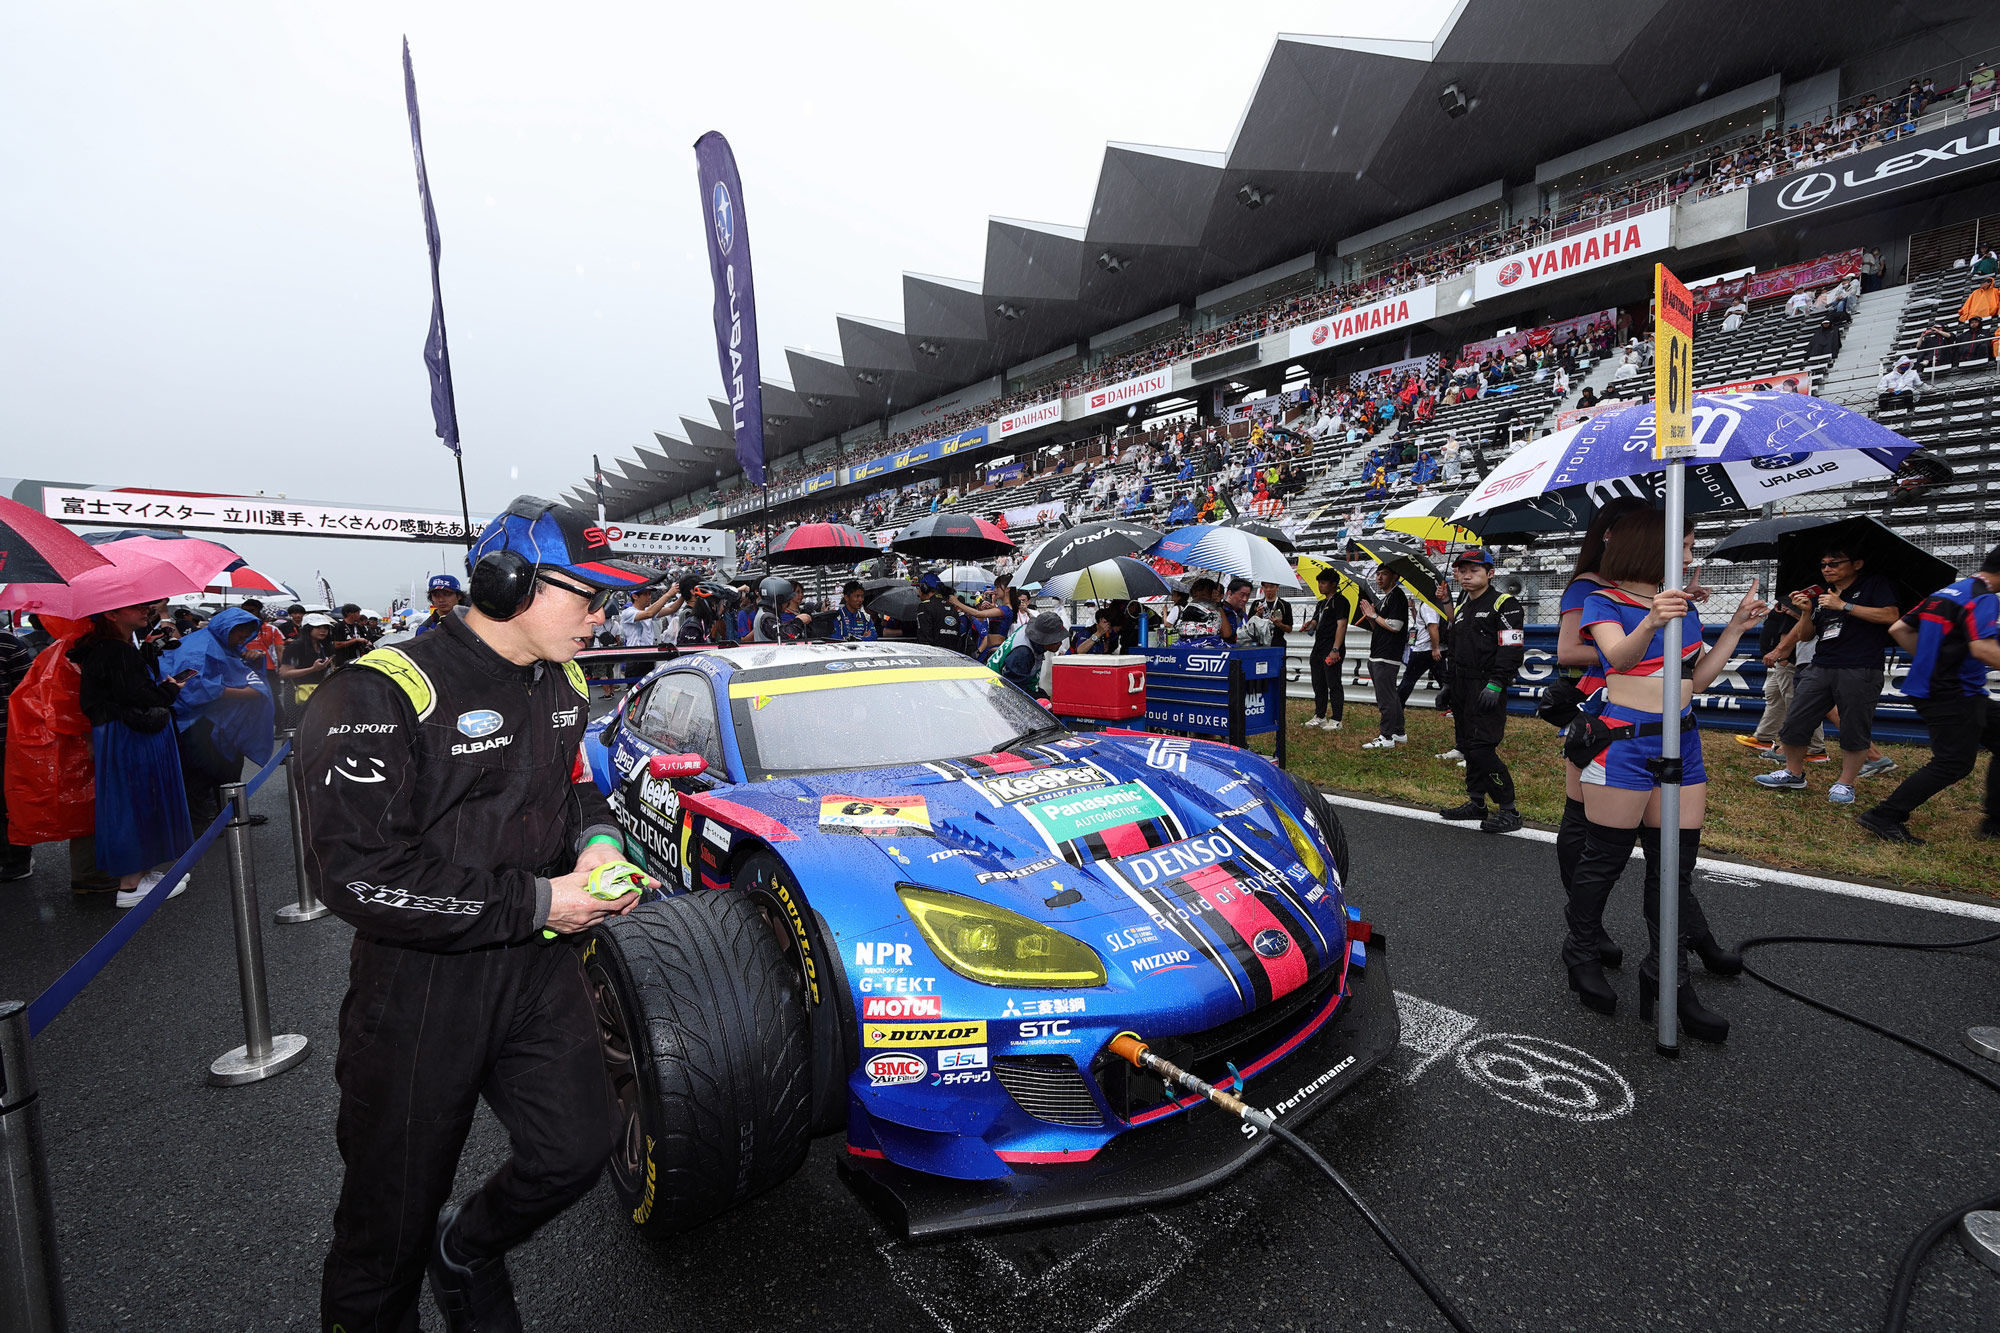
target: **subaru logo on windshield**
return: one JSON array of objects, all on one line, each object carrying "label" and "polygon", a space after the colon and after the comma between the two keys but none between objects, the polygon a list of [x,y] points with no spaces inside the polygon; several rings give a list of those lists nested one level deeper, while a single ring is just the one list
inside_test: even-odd
[{"label": "subaru logo on windshield", "polygon": [[714,186],[712,194],[712,209],[714,229],[719,252],[726,257],[732,249],[734,236],[734,221],[733,206],[726,184],[718,180]]},{"label": "subaru logo on windshield", "polygon": [[1752,466],[1760,470],[1777,471],[1792,468],[1805,460],[1810,455],[1802,452],[1789,453],[1753,458],[1751,462]]},{"label": "subaru logo on windshield", "polygon": [[457,729],[466,736],[475,739],[489,735],[499,729],[503,724],[503,718],[499,712],[488,709],[463,712],[457,719]]},{"label": "subaru logo on windshield", "polygon": [[1291,939],[1282,929],[1268,928],[1258,932],[1253,941],[1253,947],[1256,953],[1264,958],[1275,959],[1283,956],[1291,950]]}]

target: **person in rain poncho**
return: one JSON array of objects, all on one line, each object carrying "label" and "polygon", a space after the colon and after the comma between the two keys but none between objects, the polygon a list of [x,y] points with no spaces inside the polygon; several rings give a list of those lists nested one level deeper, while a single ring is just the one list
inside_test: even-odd
[{"label": "person in rain poncho", "polygon": [[[267,762],[273,749],[274,705],[270,688],[263,676],[244,656],[244,646],[257,631],[257,618],[237,608],[225,608],[198,631],[185,635],[180,646],[163,658],[162,672],[173,676],[192,669],[173,706],[190,812],[196,827],[205,826],[220,809],[220,785],[239,780],[245,758]],[[252,816],[252,823],[263,822],[263,816]]]}]

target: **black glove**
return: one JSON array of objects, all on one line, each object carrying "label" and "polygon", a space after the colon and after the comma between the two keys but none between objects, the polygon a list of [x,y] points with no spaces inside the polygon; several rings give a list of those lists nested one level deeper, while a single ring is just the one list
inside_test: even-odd
[{"label": "black glove", "polygon": [[1501,710],[1504,706],[1506,696],[1504,688],[1489,685],[1479,691],[1474,706],[1480,714],[1490,714]]}]

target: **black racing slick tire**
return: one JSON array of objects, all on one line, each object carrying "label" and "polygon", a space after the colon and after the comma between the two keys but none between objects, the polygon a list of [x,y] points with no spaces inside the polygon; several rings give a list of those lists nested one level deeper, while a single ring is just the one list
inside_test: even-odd
[{"label": "black racing slick tire", "polygon": [[844,986],[839,985],[840,968],[828,952],[823,924],[807,901],[793,872],[780,857],[768,851],[755,852],[739,865],[732,876],[732,886],[755,902],[801,983],[807,1020],[812,1088],[812,1126],[816,1136],[846,1129],[849,1093],[845,1079],[853,1064],[847,1056],[851,1034],[843,1029],[843,1018],[851,1027],[852,1005],[844,1002]]},{"label": "black racing slick tire", "polygon": [[810,1142],[810,1076],[806,1018],[798,981],[756,905],[740,892],[703,891],[646,903],[593,929],[583,962],[591,986],[615,1102],[616,1144],[608,1170],[621,1210],[651,1239],[683,1233],[779,1184],[799,1169]]},{"label": "black racing slick tire", "polygon": [[1343,893],[1350,887],[1351,854],[1346,834],[1336,810],[1313,784],[1288,773],[1287,777],[1305,805],[1319,823],[1322,835],[1332,856]]}]

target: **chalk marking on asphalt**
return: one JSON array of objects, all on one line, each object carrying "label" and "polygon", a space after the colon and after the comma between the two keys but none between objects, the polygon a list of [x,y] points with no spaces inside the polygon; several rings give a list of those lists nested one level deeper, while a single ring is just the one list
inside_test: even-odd
[{"label": "chalk marking on asphalt", "polygon": [[1399,1044],[1418,1054],[1418,1061],[1402,1078],[1405,1085],[1413,1084],[1437,1062],[1447,1057],[1477,1027],[1478,1019],[1401,991],[1394,991],[1403,1033]]},{"label": "chalk marking on asphalt", "polygon": [[[1613,1119],[1631,1112],[1637,1101],[1631,1085],[1610,1065],[1575,1047],[1546,1038],[1510,1033],[1486,1034],[1460,1047],[1456,1061],[1468,1080],[1515,1106],[1579,1123]],[[1606,1095],[1592,1084],[1604,1084],[1622,1093],[1622,1099],[1607,1105]],[[1504,1078],[1497,1068],[1504,1064],[1520,1068],[1522,1078]],[[1550,1089],[1562,1086],[1574,1087],[1579,1095],[1570,1098]],[[1568,1058],[1551,1053],[1562,1051]],[[1543,1066],[1562,1071],[1553,1073]]]},{"label": "chalk marking on asphalt", "polygon": [[1103,1319],[1091,1327],[1088,1333],[1107,1333],[1147,1301],[1163,1285],[1186,1265],[1196,1249],[1195,1242],[1163,1219],[1149,1213],[1145,1217],[1152,1221],[1180,1247],[1178,1255],[1144,1283]]},{"label": "chalk marking on asphalt", "polygon": [[[2000,908],[1794,872],[1702,857],[1696,863],[1703,874],[1722,883],[1765,882],[1961,917],[2000,922]],[[1423,820],[1433,827],[1553,844],[1556,835],[1543,829],[1524,829],[1502,835],[1483,834],[1476,824],[1440,820],[1434,812],[1322,791],[1324,798],[1333,804],[1384,815]]]}]

